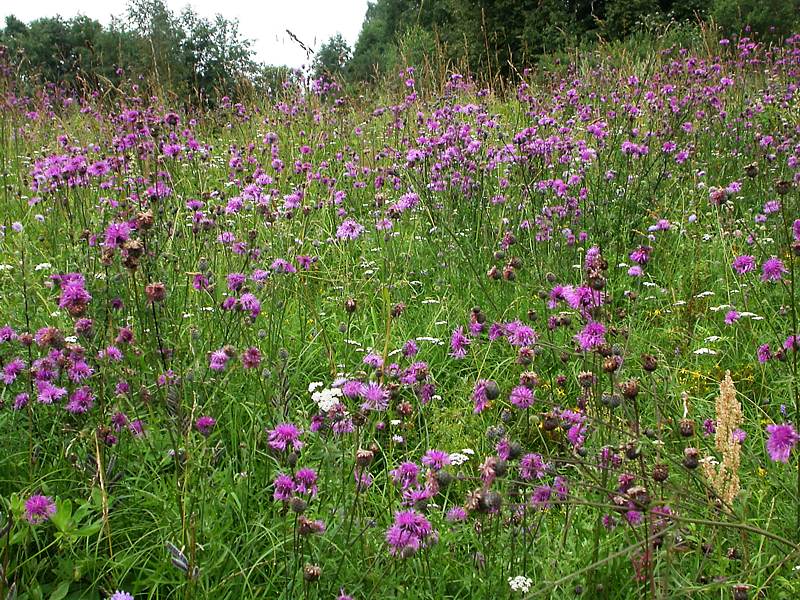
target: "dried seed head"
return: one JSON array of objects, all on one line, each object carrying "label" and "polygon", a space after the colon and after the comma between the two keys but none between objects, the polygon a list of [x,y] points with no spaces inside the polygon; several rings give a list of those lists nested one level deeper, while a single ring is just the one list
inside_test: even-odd
[{"label": "dried seed head", "polygon": [[365,467],[372,463],[374,458],[374,454],[371,450],[359,449],[356,454],[356,464],[361,467]]},{"label": "dried seed head", "polygon": [[637,379],[633,378],[627,380],[622,384],[621,389],[623,396],[629,399],[633,399],[637,397],[639,392],[639,383]]},{"label": "dried seed head", "polygon": [[584,371],[579,373],[578,378],[579,384],[582,388],[587,389],[591,387],[595,383],[596,379],[594,373],[590,371]]},{"label": "dried seed head", "polygon": [[660,463],[653,466],[652,476],[655,482],[661,483],[665,482],[669,476],[669,471],[668,464]]},{"label": "dried seed head", "polygon": [[165,300],[166,296],[166,287],[164,283],[160,282],[154,282],[146,285],[145,291],[148,303],[159,303]]},{"label": "dried seed head", "polygon": [[698,467],[699,463],[699,452],[697,448],[689,447],[684,450],[684,454],[683,465],[688,469],[694,469]]},{"label": "dried seed head", "polygon": [[301,514],[306,510],[307,506],[307,502],[303,499],[296,496],[291,498],[289,505],[291,509],[294,513]]},{"label": "dried seed head", "polygon": [[657,359],[653,356],[649,354],[643,354],[641,358],[642,362],[643,369],[648,372],[652,372],[656,370],[658,364]]},{"label": "dried seed head", "polygon": [[305,564],[303,571],[303,575],[304,579],[308,582],[315,582],[319,580],[322,574],[322,570],[319,565]]}]

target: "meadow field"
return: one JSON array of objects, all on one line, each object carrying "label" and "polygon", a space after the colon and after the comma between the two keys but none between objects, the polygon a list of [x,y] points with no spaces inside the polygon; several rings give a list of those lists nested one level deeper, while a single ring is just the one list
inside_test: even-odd
[{"label": "meadow field", "polygon": [[136,80],[117,90],[76,92],[49,85],[27,94],[9,55],[0,57],[0,223],[0,599],[478,598],[800,598],[800,297],[800,34],[778,43],[720,39],[688,49],[669,44],[639,59],[601,50],[522,72],[502,89],[488,89],[455,72],[438,79],[409,67],[372,94],[350,93],[333,82],[294,77],[272,101],[256,97],[199,110],[144,91]]}]

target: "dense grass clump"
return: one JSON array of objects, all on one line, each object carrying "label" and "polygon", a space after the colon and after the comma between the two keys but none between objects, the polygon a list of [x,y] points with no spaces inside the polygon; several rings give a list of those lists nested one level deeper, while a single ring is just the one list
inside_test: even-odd
[{"label": "dense grass clump", "polygon": [[425,92],[410,68],[400,73],[400,91],[369,100],[345,96],[324,80],[288,85],[278,103],[223,104],[212,112],[185,114],[130,87],[114,96],[44,89],[35,97],[20,97],[10,67],[2,80],[0,291],[0,598],[487,598],[520,597],[795,598],[800,592],[800,415],[797,271],[800,267],[800,36],[771,47],[743,39],[698,52],[671,46],[633,63],[594,53],[554,72],[528,72],[504,98],[454,73],[435,94]]}]

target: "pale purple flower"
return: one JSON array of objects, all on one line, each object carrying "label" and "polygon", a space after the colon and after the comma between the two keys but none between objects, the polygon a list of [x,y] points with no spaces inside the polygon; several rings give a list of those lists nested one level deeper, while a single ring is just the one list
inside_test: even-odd
[{"label": "pale purple flower", "polygon": [[786,423],[779,425],[768,425],[765,430],[769,435],[766,446],[769,455],[772,461],[788,463],[790,453],[800,439],[792,424]]}]

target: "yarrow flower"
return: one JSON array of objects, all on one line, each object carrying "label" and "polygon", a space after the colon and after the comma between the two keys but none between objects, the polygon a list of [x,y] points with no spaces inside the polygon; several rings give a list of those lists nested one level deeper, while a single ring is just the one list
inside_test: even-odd
[{"label": "yarrow flower", "polygon": [[524,594],[529,592],[533,582],[530,578],[521,575],[513,577],[508,577],[508,582],[510,587],[512,591],[516,592],[520,592]]},{"label": "yarrow flower", "polygon": [[25,503],[25,518],[33,525],[39,524],[50,518],[56,511],[56,505],[52,498],[39,494],[35,494],[28,498]]},{"label": "yarrow flower", "polygon": [[769,435],[766,445],[769,454],[772,461],[788,463],[790,453],[800,439],[792,424],[785,423],[781,425],[767,425],[766,430]]}]

